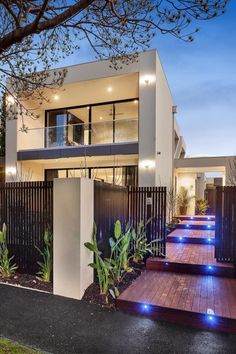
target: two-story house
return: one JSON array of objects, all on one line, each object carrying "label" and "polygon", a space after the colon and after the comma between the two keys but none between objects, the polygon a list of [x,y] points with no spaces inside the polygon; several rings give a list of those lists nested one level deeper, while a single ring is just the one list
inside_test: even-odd
[{"label": "two-story house", "polygon": [[27,101],[27,109],[34,109],[34,113],[39,115],[38,120],[25,116],[24,123],[28,128],[28,132],[21,132],[21,119],[7,121],[6,144],[6,181],[27,180],[50,180],[54,178],[79,177],[84,176],[122,185],[134,185],[147,186],[170,185],[173,174],[173,159],[184,155],[184,143],[175,120],[175,108],[167,80],[158,56],[155,50],[139,53],[138,60],[129,65],[123,65],[122,69],[117,70],[111,67],[108,60],[87,63],[67,67],[67,73],[62,89],[49,91],[49,102],[45,102],[40,106],[34,101]]}]

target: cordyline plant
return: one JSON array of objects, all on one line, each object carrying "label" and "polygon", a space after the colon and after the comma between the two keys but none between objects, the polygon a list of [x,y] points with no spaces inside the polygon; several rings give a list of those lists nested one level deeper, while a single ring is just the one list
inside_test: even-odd
[{"label": "cordyline plant", "polygon": [[13,276],[18,268],[16,264],[11,262],[15,256],[9,257],[9,253],[7,245],[7,228],[5,223],[4,223],[1,231],[0,232],[0,274],[5,278],[9,278]]},{"label": "cordyline plant", "polygon": [[[194,33],[199,30],[196,25],[201,21],[209,20],[224,13],[228,0],[145,0],[141,1],[133,0],[31,0],[27,1],[9,0],[2,0],[0,4],[0,86],[2,93],[13,94],[15,103],[10,108],[11,117],[23,117],[25,113],[33,118],[37,118],[33,111],[39,107],[28,109],[25,101],[34,99],[40,107],[44,99],[48,100],[48,89],[56,90],[62,86],[67,70],[56,70],[52,72],[47,71],[75,51],[79,54],[80,42],[91,47],[97,59],[111,58],[112,64],[116,69],[136,59],[137,52],[149,48],[156,33],[170,34],[185,41],[192,41]],[[22,129],[26,129],[23,122]]]}]

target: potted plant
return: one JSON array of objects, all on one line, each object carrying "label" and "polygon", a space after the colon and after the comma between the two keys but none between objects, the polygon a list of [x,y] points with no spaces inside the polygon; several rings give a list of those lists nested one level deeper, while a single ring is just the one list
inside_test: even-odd
[{"label": "potted plant", "polygon": [[197,198],[196,200],[195,211],[196,215],[205,215],[209,207],[209,205],[207,201],[208,200],[200,199],[202,198]]},{"label": "potted plant", "polygon": [[187,210],[190,202],[193,197],[189,195],[189,193],[188,189],[182,186],[180,189],[180,190],[177,197],[177,202],[179,210],[180,215],[185,215],[187,214]]}]

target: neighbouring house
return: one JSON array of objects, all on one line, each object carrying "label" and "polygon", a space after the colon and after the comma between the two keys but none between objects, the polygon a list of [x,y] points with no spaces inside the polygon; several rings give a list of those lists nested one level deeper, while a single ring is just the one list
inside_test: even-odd
[{"label": "neighbouring house", "polygon": [[28,128],[28,133],[20,131],[22,120],[8,120],[6,130],[6,181],[33,181],[50,180],[54,178],[79,177],[87,177],[122,185],[157,186],[169,186],[173,180],[174,160],[185,156],[185,145],[175,118],[176,108],[159,58],[155,50],[139,53],[138,60],[118,70],[110,67],[110,61],[106,60],[87,63],[67,67],[67,74],[62,88],[56,91],[49,92],[50,103],[45,101],[41,107],[34,100],[26,103],[28,109],[34,109],[39,118],[35,119],[25,116],[24,123]]},{"label": "neighbouring house", "polygon": [[215,156],[211,157],[202,157],[180,158],[176,158],[174,162],[174,187],[178,194],[181,187],[185,187],[189,191],[189,195],[192,197],[187,212],[188,215],[195,215],[195,206],[196,198],[207,200],[209,205],[208,213],[215,214],[216,210],[216,195],[215,191],[217,186],[234,185],[236,184],[236,160],[235,156]]}]

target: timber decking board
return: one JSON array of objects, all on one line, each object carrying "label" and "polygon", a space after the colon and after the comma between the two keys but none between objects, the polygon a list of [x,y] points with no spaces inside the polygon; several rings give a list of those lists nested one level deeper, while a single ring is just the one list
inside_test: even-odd
[{"label": "timber decking board", "polygon": [[168,243],[167,241],[166,248],[166,258],[155,257],[147,259],[147,262],[151,261],[168,262],[196,265],[211,265],[229,268],[234,268],[233,264],[231,263],[217,262],[214,256],[214,245],[187,244],[177,243]]},{"label": "timber decking board", "polygon": [[144,271],[139,278],[135,281],[119,296],[118,300],[133,302],[134,303],[145,304],[174,309],[181,311],[188,311],[196,313],[207,314],[208,309],[213,310],[215,315],[236,320],[236,283],[235,279],[215,277],[210,275],[196,275],[172,273],[161,271]]}]

